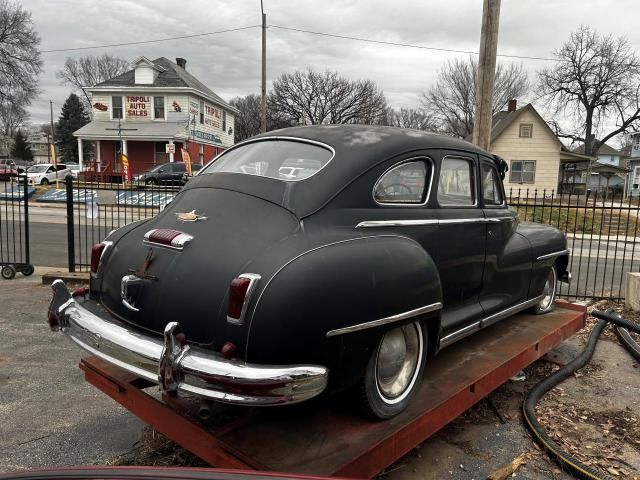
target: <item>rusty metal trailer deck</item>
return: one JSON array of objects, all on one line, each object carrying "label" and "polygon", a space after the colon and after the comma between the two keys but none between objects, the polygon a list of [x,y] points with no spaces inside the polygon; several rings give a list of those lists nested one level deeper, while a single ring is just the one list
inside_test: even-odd
[{"label": "rusty metal trailer deck", "polygon": [[294,406],[250,409],[235,407],[216,416],[209,422],[200,421],[193,413],[192,403],[151,396],[156,390],[151,384],[93,357],[82,358],[80,365],[87,381],[104,392],[152,427],[215,467],[247,469],[357,478],[372,478],[508,380],[508,379],[584,327],[585,308],[560,302],[556,311],[542,316],[520,314],[504,320],[444,350],[428,363],[420,390],[407,410],[391,420],[380,422],[369,421],[359,416],[337,396],[317,399]]}]

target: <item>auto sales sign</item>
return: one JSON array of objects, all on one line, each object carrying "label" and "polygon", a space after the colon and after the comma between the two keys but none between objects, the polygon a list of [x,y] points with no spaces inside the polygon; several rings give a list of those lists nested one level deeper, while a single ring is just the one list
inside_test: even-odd
[{"label": "auto sales sign", "polygon": [[150,96],[126,96],[126,109],[128,118],[148,118],[150,115]]}]

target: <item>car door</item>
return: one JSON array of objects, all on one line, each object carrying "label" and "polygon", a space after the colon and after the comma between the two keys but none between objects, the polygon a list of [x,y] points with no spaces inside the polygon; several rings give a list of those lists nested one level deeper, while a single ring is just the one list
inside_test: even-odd
[{"label": "car door", "polygon": [[180,185],[181,183],[183,174],[186,172],[186,165],[181,162],[177,162],[172,165],[171,184],[174,185]]},{"label": "car door", "polygon": [[157,175],[158,179],[158,183],[164,185],[171,183],[172,173],[172,169],[173,165],[170,163],[165,164],[158,170]]},{"label": "car door", "polygon": [[516,232],[517,220],[515,213],[510,210],[505,200],[504,190],[495,161],[482,156],[480,160],[481,169],[482,204],[484,215],[487,220],[486,259],[482,282],[482,291],[480,295],[480,302],[486,314],[490,315],[518,304],[526,300],[528,295],[531,266],[531,256],[529,242]]},{"label": "car door", "polygon": [[[377,233],[392,233],[409,236],[420,243],[436,264],[440,276],[443,300],[442,324],[445,335],[460,329],[477,320],[484,314],[479,302],[485,254],[486,222],[477,197],[478,187],[477,157],[471,154],[442,151],[425,151],[403,156],[390,160],[363,176],[352,190],[352,195],[373,197],[372,207],[356,210],[336,209],[332,212],[342,212],[346,215],[358,215],[358,226]],[[343,205],[348,205],[349,199],[345,197]],[[374,184],[373,195],[370,186]]]}]

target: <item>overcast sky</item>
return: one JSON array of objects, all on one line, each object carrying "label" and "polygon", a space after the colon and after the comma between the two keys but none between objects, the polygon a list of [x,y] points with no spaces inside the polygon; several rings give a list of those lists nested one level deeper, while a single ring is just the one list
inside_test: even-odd
[{"label": "overcast sky", "polygon": [[[130,42],[201,33],[260,24],[260,0],[19,0],[32,14],[35,26],[42,38],[41,49],[45,50]],[[445,48],[478,51],[482,0],[386,0],[263,0],[268,24],[395,42]],[[308,68],[335,70],[349,78],[369,78],[376,82],[394,107],[418,107],[420,93],[430,86],[442,65],[448,60],[465,55],[403,47],[377,45],[269,28],[267,34],[268,84],[282,72]],[[187,59],[187,69],[225,99],[260,91],[260,28],[253,28],[236,32],[150,44],[56,53],[43,53],[44,69],[41,79],[42,94],[31,108],[31,122],[35,124],[49,121],[49,98],[54,101],[54,120],[70,91],[69,87],[61,86],[55,76],[68,56],[108,53],[132,60],[142,55],[152,59],[162,56],[173,59],[180,56]],[[640,2],[635,0],[502,0],[498,54],[547,57],[581,24],[592,25],[602,33],[614,33],[627,36],[636,49],[640,50]],[[522,59],[533,80],[536,70],[549,62]]]}]

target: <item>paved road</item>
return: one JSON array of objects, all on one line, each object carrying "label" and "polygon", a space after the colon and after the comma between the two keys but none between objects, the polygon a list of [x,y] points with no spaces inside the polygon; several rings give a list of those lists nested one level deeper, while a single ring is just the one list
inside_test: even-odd
[{"label": "paved road", "polygon": [[115,402],[85,382],[82,373],[77,366],[82,353],[60,334],[52,334],[46,326],[45,314],[50,297],[50,287],[43,286],[37,273],[31,277],[18,276],[12,281],[0,281],[0,337],[11,340],[0,343],[0,472],[28,469],[77,465],[103,464],[109,459],[130,450],[139,438],[142,423]]}]

